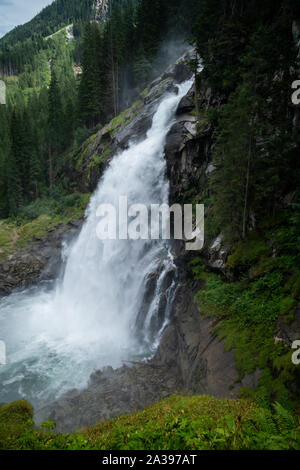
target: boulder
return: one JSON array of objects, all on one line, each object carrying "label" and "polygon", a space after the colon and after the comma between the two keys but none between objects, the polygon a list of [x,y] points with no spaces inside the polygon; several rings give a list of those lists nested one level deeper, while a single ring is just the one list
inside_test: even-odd
[{"label": "boulder", "polygon": [[223,238],[221,234],[210,244],[207,250],[207,263],[211,268],[219,270],[225,273],[227,258],[228,258],[229,248],[223,242]]}]

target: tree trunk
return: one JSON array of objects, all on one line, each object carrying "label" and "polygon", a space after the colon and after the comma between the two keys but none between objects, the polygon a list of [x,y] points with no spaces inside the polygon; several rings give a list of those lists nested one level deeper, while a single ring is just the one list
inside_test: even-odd
[{"label": "tree trunk", "polygon": [[248,157],[247,172],[246,178],[245,197],[244,207],[243,220],[243,240],[246,236],[247,230],[247,222],[248,216],[247,218],[248,206],[249,192],[250,174],[251,164],[252,144],[252,138],[250,138],[250,141],[248,153]]},{"label": "tree trunk", "polygon": [[49,145],[49,181],[50,187],[52,187],[54,182],[53,181],[53,162],[51,148]]},{"label": "tree trunk", "polygon": [[198,96],[197,85],[197,81],[198,63],[198,55],[196,51],[195,62],[195,69],[194,74],[195,78],[194,83],[194,87],[195,103],[196,113],[198,117],[199,115],[199,109]]}]

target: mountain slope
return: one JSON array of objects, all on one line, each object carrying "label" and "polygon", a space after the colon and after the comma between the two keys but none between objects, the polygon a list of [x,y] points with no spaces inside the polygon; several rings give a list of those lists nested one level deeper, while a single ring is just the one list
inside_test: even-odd
[{"label": "mountain slope", "polygon": [[55,0],[52,4],[46,7],[30,21],[23,25],[18,26],[8,33],[2,38],[0,40],[0,46],[7,45],[12,46],[18,42],[23,41],[34,36],[39,36],[46,37],[62,27],[79,20],[85,21],[92,16],[94,0]]}]

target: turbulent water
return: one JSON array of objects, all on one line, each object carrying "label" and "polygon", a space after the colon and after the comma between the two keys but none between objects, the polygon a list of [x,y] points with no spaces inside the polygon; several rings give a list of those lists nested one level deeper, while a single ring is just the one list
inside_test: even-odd
[{"label": "turbulent water", "polygon": [[[164,147],[166,136],[173,122],[179,101],[189,90],[191,81],[178,86],[178,93],[165,95],[154,116],[152,126],[144,140],[138,143],[131,143],[128,150],[116,155],[101,180],[87,210],[86,221],[77,241],[66,248],[67,263],[63,277],[52,284],[45,284],[13,294],[0,301],[0,338],[6,342],[7,354],[7,365],[0,368],[0,403],[24,397],[36,405],[54,398],[71,388],[85,386],[92,371],[109,365],[115,367],[121,366],[123,362],[150,356],[157,346],[161,332],[167,322],[175,286],[175,268],[170,248],[166,241],[126,240],[100,241],[95,231],[100,219],[96,215],[99,204],[108,203],[118,206],[120,196],[127,196],[129,205],[135,203],[151,204],[168,202],[169,185],[165,177]],[[152,294],[148,292],[153,277],[155,281]],[[147,306],[146,297],[151,297]]]}]

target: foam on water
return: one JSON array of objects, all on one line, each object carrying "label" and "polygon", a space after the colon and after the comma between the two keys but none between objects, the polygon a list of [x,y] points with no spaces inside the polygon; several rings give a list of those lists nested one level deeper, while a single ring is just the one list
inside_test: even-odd
[{"label": "foam on water", "polygon": [[[14,293],[0,301],[0,338],[6,342],[7,352],[7,366],[0,366],[0,403],[24,397],[37,404],[53,398],[71,388],[85,386],[93,370],[108,366],[119,367],[123,361],[146,357],[152,354],[159,341],[160,334],[167,321],[175,288],[174,279],[165,293],[163,286],[164,277],[175,268],[169,244],[164,241],[129,240],[99,241],[95,229],[99,221],[96,213],[100,204],[109,203],[118,207],[119,196],[127,196],[128,204],[141,203],[146,205],[168,203],[169,184],[165,177],[166,164],[164,157],[164,148],[166,136],[173,123],[178,103],[188,91],[192,83],[188,81],[178,87],[178,94],[167,94],[160,104],[154,116],[152,126],[144,140],[130,145],[128,149],[116,155],[99,183],[88,207],[86,221],[76,242],[69,246],[65,271],[62,280]],[[145,278],[159,270],[159,276],[153,299],[148,307],[140,334],[136,335],[136,323],[145,293]],[[150,333],[151,320],[157,315],[162,294],[167,297],[163,321],[153,335],[153,327]]]}]

